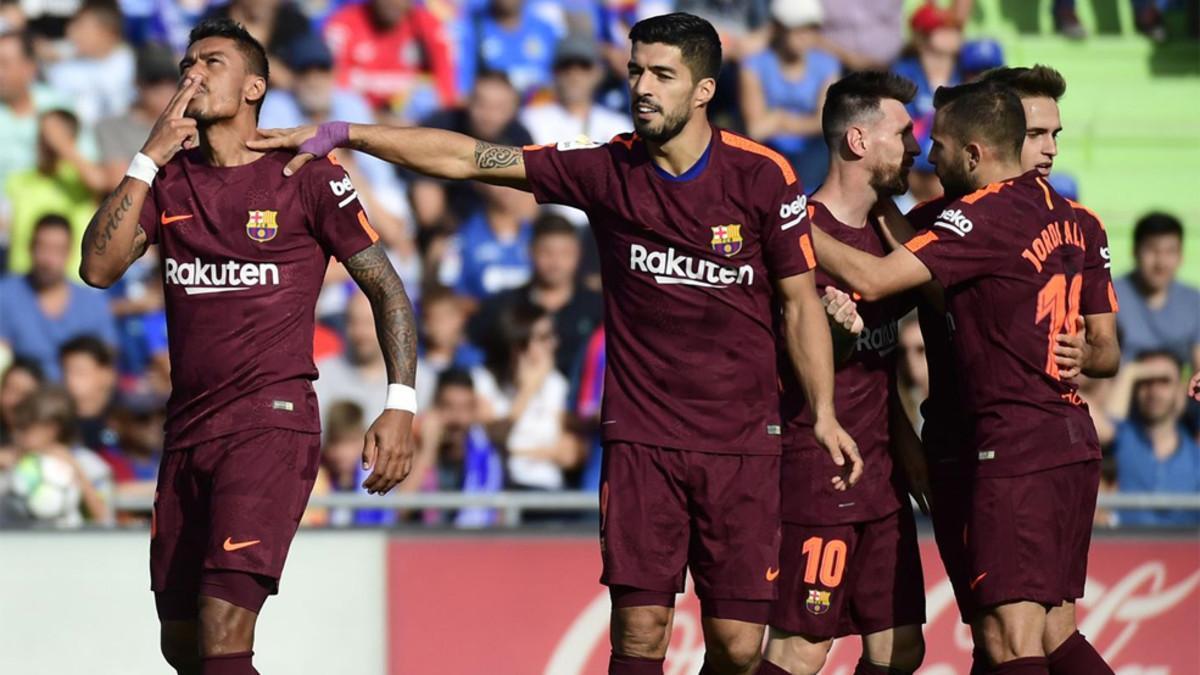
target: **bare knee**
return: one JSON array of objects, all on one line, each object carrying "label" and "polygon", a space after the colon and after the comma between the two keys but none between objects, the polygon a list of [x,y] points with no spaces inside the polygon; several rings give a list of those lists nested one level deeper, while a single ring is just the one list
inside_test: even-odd
[{"label": "bare knee", "polygon": [[984,612],[979,620],[981,624],[980,629],[987,654],[992,663],[999,664],[1019,658],[1044,656],[1043,635],[1046,623],[1046,613],[1044,608],[1036,603],[1026,602],[1016,602],[994,607]]},{"label": "bare knee", "polygon": [[785,633],[772,629],[766,652],[766,658],[775,665],[786,670],[792,675],[811,675],[820,671],[823,667],[832,645],[833,640],[823,640]]},{"label": "bare knee", "polygon": [[160,647],[163,657],[174,670],[180,675],[199,675],[201,667],[200,653],[198,644],[197,627],[196,622],[166,621],[162,623],[160,634]]},{"label": "bare knee", "polygon": [[749,672],[757,665],[761,658],[764,627],[758,624],[741,621],[725,619],[705,618],[704,627],[706,647],[705,662],[711,668],[722,673],[736,674]]},{"label": "bare knee", "polygon": [[914,672],[922,664],[925,653],[925,645],[920,625],[907,625],[864,636],[863,643],[865,656],[872,663],[906,672]]},{"label": "bare knee", "polygon": [[1053,652],[1075,633],[1077,629],[1074,603],[1067,602],[1057,607],[1051,608],[1047,614],[1043,638],[1043,648],[1047,655]]},{"label": "bare knee", "polygon": [[673,609],[668,607],[652,606],[640,606],[638,607],[614,608],[612,616],[611,637],[613,650],[617,653],[627,656],[656,659],[665,657],[669,641]]},{"label": "bare knee", "polygon": [[199,602],[199,641],[200,653],[205,656],[228,654],[251,651],[253,647],[255,625],[257,618],[257,614],[247,609],[242,608],[220,599],[201,595]]}]

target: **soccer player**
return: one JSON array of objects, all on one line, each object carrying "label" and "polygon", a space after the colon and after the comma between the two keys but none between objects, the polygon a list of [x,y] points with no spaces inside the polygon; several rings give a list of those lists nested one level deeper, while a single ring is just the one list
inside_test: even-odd
[{"label": "soccer player", "polygon": [[[884,258],[863,256],[847,247],[827,246],[828,264],[869,301],[936,279],[946,291],[946,308],[953,323],[952,354],[958,394],[971,429],[964,456],[972,481],[966,504],[964,555],[972,610],[971,623],[990,663],[976,665],[977,672],[1048,673],[1044,639],[1049,611],[1082,595],[1099,472],[1099,446],[1085,406],[1059,364],[1059,335],[1074,333],[1079,313],[1087,249],[1099,242],[1089,241],[1070,204],[1055,193],[1036,169],[1024,170],[1021,159],[1025,135],[1025,112],[1017,95],[1001,85],[985,82],[938,90],[931,156],[949,200],[933,225]],[[1085,371],[1097,366],[1103,356],[1087,351],[1079,364]]]},{"label": "soccer player", "polygon": [[[866,324],[841,362],[835,378],[835,411],[859,446],[865,465],[864,477],[851,491],[837,492],[813,477],[829,473],[828,456],[813,442],[811,416],[793,376],[781,369],[783,434],[781,575],[779,593],[772,612],[766,658],[780,672],[807,675],[820,671],[835,637],[862,635],[864,652],[855,673],[913,673],[923,658],[924,588],[915,523],[907,494],[906,473],[914,474],[913,486],[919,493],[924,487],[924,461],[918,440],[895,392],[898,321],[913,305],[909,296],[894,296],[875,302],[858,302],[857,312]],[[872,255],[885,256],[887,246],[868,216],[875,203],[906,191],[908,170],[920,149],[913,135],[913,123],[905,107],[917,92],[912,82],[891,73],[861,72],[843,78],[828,89],[822,113],[823,134],[831,156],[827,180],[807,204],[813,229]],[[837,284],[818,268],[817,286]],[[894,464],[893,452],[905,453]]]},{"label": "soccer player", "polygon": [[325,156],[288,181],[280,174],[291,153],[251,151],[244,143],[255,135],[258,110],[267,88],[268,66],[264,49],[242,27],[227,20],[213,20],[196,26],[181,66],[182,83],[122,181],[97,212],[86,231],[80,275],[92,286],[108,287],[152,244],[160,245],[170,346],[172,390],[151,528],[151,576],[161,628],[161,647],[168,662],[179,674],[242,675],[257,672],[252,664],[254,626],[266,597],[277,592],[284,561],[315,480],[319,459],[319,414],[311,382],[317,375],[312,358],[315,306],[330,254],[341,260],[371,302],[390,382],[385,409],[366,433],[363,462],[374,469],[364,483],[370,492],[385,493],[406,476],[412,460],[411,424],[414,410],[415,331],[410,303],[362,209],[346,172]]},{"label": "soccer player", "polygon": [[778,575],[780,437],[773,302],[782,305],[787,346],[814,414],[813,434],[834,457],[835,471],[820,478],[843,490],[856,482],[862,467],[853,442],[836,422],[829,326],[815,286],[805,197],[791,165],[775,151],[709,123],[706,113],[722,58],[715,28],[699,17],[678,13],[649,18],[632,27],[628,73],[635,133],[620,135],[607,144],[572,142],[526,148],[500,147],[447,131],[336,125],[271,132],[253,148],[301,148],[290,169],[336,146],[348,145],[431,176],[485,181],[532,191],[538,201],[576,206],[587,212],[602,256],[608,361],[601,424],[605,440],[600,525],[603,577],[613,597],[611,674],[662,673],[676,599],[690,567],[702,606],[707,651],[703,673],[753,673],[759,664],[763,632]]}]

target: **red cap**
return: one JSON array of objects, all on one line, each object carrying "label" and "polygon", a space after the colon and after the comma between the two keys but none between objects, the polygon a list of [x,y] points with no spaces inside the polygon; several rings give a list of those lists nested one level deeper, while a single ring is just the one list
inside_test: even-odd
[{"label": "red cap", "polygon": [[915,11],[910,18],[910,26],[913,33],[928,34],[942,27],[954,27],[957,23],[952,12],[941,8],[932,2],[927,2]]}]

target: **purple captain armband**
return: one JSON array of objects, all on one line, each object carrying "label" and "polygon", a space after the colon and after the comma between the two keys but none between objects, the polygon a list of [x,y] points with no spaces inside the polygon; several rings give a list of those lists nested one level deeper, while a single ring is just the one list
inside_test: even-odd
[{"label": "purple captain armband", "polygon": [[309,153],[317,157],[324,157],[337,148],[347,145],[349,141],[349,123],[340,121],[319,124],[315,137],[304,142],[299,148],[299,153]]}]

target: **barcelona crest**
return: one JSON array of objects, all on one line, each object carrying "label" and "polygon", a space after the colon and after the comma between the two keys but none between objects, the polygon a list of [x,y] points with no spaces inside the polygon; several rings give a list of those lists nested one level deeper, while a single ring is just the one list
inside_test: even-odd
[{"label": "barcelona crest", "polygon": [[820,615],[826,613],[830,608],[830,601],[831,591],[809,590],[807,599],[805,605],[808,611],[815,615]]},{"label": "barcelona crest", "polygon": [[740,233],[741,224],[729,224],[725,225],[715,226],[711,228],[713,233],[711,245],[714,252],[727,257],[733,256],[741,251],[743,239]]},{"label": "barcelona crest", "polygon": [[277,220],[277,211],[265,210],[250,211],[246,228],[247,235],[253,240],[257,242],[266,242],[271,240],[276,236],[278,229]]}]

